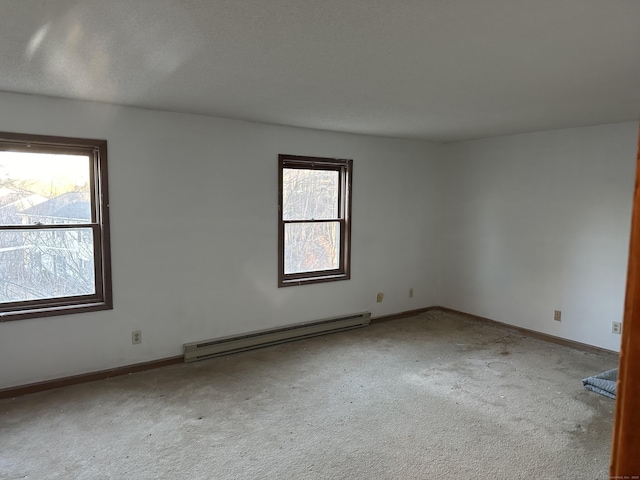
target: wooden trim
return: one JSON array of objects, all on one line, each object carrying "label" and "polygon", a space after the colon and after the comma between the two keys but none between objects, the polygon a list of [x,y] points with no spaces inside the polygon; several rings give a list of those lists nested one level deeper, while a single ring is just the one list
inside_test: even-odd
[{"label": "wooden trim", "polygon": [[5,231],[13,231],[50,230],[68,230],[91,229],[97,224],[91,223],[77,223],[73,224],[29,224],[1,225],[0,230]]},{"label": "wooden trim", "polygon": [[28,134],[8,132],[0,132],[0,142],[15,142],[18,146],[31,143],[35,143],[41,145],[47,145],[56,148],[67,148],[71,149],[75,148],[92,147],[107,141],[99,139],[91,139],[72,137],[56,136],[44,135]]},{"label": "wooden trim", "polygon": [[487,324],[500,327],[509,330],[528,336],[549,342],[573,348],[591,353],[607,356],[617,361],[618,357],[618,353],[614,351],[554,336],[525,328],[512,325],[487,318],[449,308],[445,307],[435,307],[442,311],[461,316]]},{"label": "wooden trim", "polygon": [[101,268],[99,273],[101,274],[103,298],[107,309],[113,309],[112,269],[111,264],[110,220],[110,204],[109,195],[107,141],[99,142],[97,154],[97,160],[94,155],[94,162],[98,160],[98,168],[93,170],[99,177],[96,183],[94,179],[94,185],[96,200],[98,207],[94,210],[100,215],[96,220],[100,227],[99,232],[100,236]]},{"label": "wooden trim", "polygon": [[282,160],[282,164],[284,168],[314,169],[321,170],[335,170],[346,166],[353,160],[349,159],[345,159],[322,157],[314,157],[297,155],[281,154],[279,156]]},{"label": "wooden trim", "polygon": [[342,213],[343,223],[341,226],[341,251],[340,253],[343,264],[344,275],[347,280],[351,278],[351,261],[352,229],[352,200],[353,164],[353,159],[346,160],[347,166],[343,176],[342,177],[343,183],[339,193],[345,197],[340,199],[340,207],[344,209]]},{"label": "wooden trim", "polygon": [[310,223],[308,224],[323,223],[339,223],[344,219],[340,218],[331,218],[327,219],[319,219],[297,220],[282,220],[282,221],[285,225],[292,224],[305,224]]},{"label": "wooden trim", "polygon": [[285,227],[283,220],[283,187],[284,183],[283,176],[283,170],[284,166],[283,161],[283,156],[281,153],[278,157],[278,287],[283,286],[284,276],[284,249]]},{"label": "wooden trim", "polygon": [[38,307],[37,305],[19,310],[17,309],[13,312],[6,312],[0,311],[0,323],[4,322],[24,320],[34,318],[40,318],[72,314],[86,313],[113,309],[112,304],[102,300],[97,300],[93,299],[82,302],[77,301],[78,297],[59,297],[54,300],[70,300],[64,304]]},{"label": "wooden trim", "polygon": [[418,315],[432,310],[436,310],[441,307],[433,306],[431,307],[426,307],[413,310],[406,311],[394,314],[387,315],[376,317],[371,318],[370,322],[371,324],[384,322],[406,318]]},{"label": "wooden trim", "polygon": [[636,169],[636,176],[631,227],[631,234],[624,315],[618,378],[610,470],[610,478],[640,478],[640,404],[640,134],[639,136]]},{"label": "wooden trim", "polygon": [[[351,214],[353,159],[339,159],[293,155],[279,154],[278,161],[278,288],[318,283],[346,280],[350,280],[351,262]],[[283,177],[285,168],[295,168],[309,170],[336,171],[339,175],[338,198],[338,208],[339,218],[317,220],[311,219],[283,220],[283,192],[284,182]],[[291,274],[284,273],[285,226],[292,224],[327,223],[339,222],[339,260],[337,269],[330,270],[308,271]]]},{"label": "wooden trim", "polygon": [[106,310],[113,308],[111,273],[108,184],[107,173],[107,140],[102,140],[38,135],[4,132],[0,132],[0,150],[5,150],[8,144],[10,151],[30,151],[81,154],[86,155],[91,161],[90,170],[91,222],[75,224],[13,225],[0,225],[1,231],[22,230],[66,230],[91,228],[93,233],[94,286],[96,292],[90,295],[66,297],[60,297],[5,303],[0,306],[0,322]]},{"label": "wooden trim", "polygon": [[290,278],[292,279],[283,280],[279,287],[286,287],[319,283],[332,282],[345,280],[349,280],[351,278],[345,274],[341,273],[337,274],[327,274],[323,270],[324,275],[315,277],[305,277],[305,276]]},{"label": "wooden trim", "polygon": [[183,363],[185,357],[181,356],[177,356],[141,363],[135,364],[99,371],[44,381],[25,385],[0,389],[0,399],[9,398],[67,386],[115,377],[137,372]]},{"label": "wooden trim", "polygon": [[[133,364],[115,368],[44,381],[35,383],[0,389],[0,399],[15,397],[47,390],[119,376],[181,363],[185,360],[183,356],[176,356],[143,363]],[[378,323],[403,318],[411,317],[430,310],[438,309],[440,307],[427,307],[395,314],[372,318],[371,323]]]},{"label": "wooden trim", "polygon": [[617,352],[562,338],[501,322],[487,318],[445,307],[439,306],[433,306],[402,312],[394,314],[371,318],[371,324],[406,318],[430,311],[436,310],[461,316],[490,325],[510,330],[530,337],[592,353],[607,356],[613,360],[617,360],[618,356]]},{"label": "wooden trim", "polygon": [[[162,359],[104,370],[55,379],[24,385],[0,389],[0,399],[17,397],[18,396],[47,390],[119,376],[181,363],[185,360],[183,356],[176,356]],[[619,354],[615,352],[549,335],[482,317],[441,306],[430,306],[372,318],[369,323],[373,324],[412,317],[430,311],[438,310],[466,317],[471,319],[517,332],[532,337],[589,352],[604,355],[608,355],[614,358]]]}]

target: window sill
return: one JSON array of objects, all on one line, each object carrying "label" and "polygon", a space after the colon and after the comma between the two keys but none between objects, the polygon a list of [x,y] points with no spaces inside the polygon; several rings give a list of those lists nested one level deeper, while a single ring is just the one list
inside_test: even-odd
[{"label": "window sill", "polygon": [[316,276],[312,277],[287,279],[280,281],[278,286],[279,288],[284,287],[303,285],[317,283],[321,283],[337,281],[347,280],[351,279],[349,274],[329,274],[331,275]]},{"label": "window sill", "polygon": [[52,306],[44,306],[37,308],[23,309],[25,310],[0,311],[0,322],[6,322],[34,318],[41,318],[53,316],[74,314],[113,309],[112,304],[102,301],[97,301],[93,302],[87,302],[79,304]]}]

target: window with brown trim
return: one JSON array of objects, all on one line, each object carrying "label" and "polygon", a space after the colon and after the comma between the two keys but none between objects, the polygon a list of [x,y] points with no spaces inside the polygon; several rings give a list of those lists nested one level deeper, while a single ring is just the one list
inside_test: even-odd
[{"label": "window with brown trim", "polygon": [[353,160],[286,155],[280,154],[279,159],[279,270],[278,283],[279,287],[298,285],[310,283],[345,280],[350,278],[351,189]]},{"label": "window with brown trim", "polygon": [[106,309],[112,308],[107,178],[107,141],[8,133],[0,133],[0,321],[5,321]]}]

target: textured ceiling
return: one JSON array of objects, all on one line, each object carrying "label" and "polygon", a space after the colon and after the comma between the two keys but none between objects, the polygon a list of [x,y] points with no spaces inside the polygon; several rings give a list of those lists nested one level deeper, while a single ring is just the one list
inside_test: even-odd
[{"label": "textured ceiling", "polygon": [[0,0],[0,90],[80,99],[313,128],[378,135],[446,141],[586,125],[636,120],[640,112],[640,0],[98,0]]}]

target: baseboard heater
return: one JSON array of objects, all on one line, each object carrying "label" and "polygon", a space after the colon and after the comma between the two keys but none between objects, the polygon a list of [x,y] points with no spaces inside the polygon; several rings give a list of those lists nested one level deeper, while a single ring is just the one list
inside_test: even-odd
[{"label": "baseboard heater", "polygon": [[369,325],[371,312],[363,312],[357,314],[301,323],[278,328],[251,332],[243,335],[226,337],[204,341],[188,343],[184,345],[184,362],[191,362],[258,348],[331,333],[363,327]]}]

